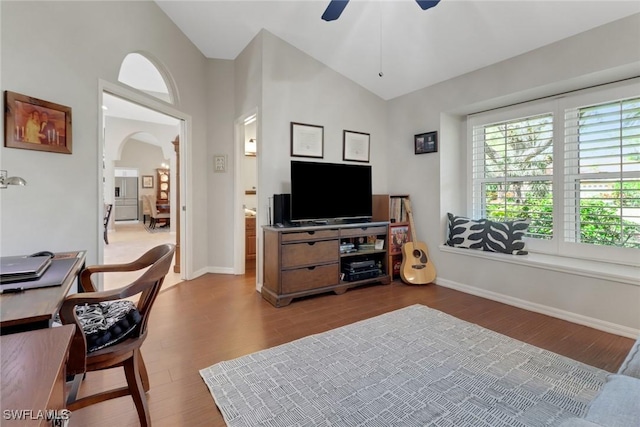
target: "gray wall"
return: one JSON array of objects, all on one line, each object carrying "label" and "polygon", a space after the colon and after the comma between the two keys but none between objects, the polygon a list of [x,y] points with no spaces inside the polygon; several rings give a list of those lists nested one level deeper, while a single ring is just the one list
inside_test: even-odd
[{"label": "gray wall", "polygon": [[[102,243],[99,232],[102,212],[100,175],[98,83],[100,79],[116,84],[121,62],[128,53],[136,51],[148,52],[169,71],[178,93],[178,101],[175,108],[193,117],[189,152],[190,162],[190,190],[194,195],[191,213],[200,230],[207,230],[207,179],[205,175],[208,152],[206,142],[206,94],[201,89],[206,86],[205,58],[153,2],[4,2],[0,3],[1,13],[1,90],[9,90],[71,107],[73,116],[73,155],[68,155],[4,148],[0,150],[2,168],[27,180],[27,187],[3,190],[0,225],[0,248],[3,254],[22,254],[44,249],[56,251],[79,249],[88,249],[87,263],[97,263]],[[193,234],[192,262],[196,270],[207,265],[208,241],[206,231]]]},{"label": "gray wall", "polygon": [[[640,15],[634,15],[494,65],[389,101],[389,186],[392,192],[411,193],[418,237],[426,242],[438,272],[438,283],[523,305],[529,308],[569,317],[578,322],[583,315],[587,322],[603,327],[621,325],[630,335],[640,329],[640,283],[629,284],[499,262],[442,252],[438,248],[444,241],[447,212],[467,214],[466,171],[467,140],[465,122],[466,114],[506,105],[640,74]],[[439,152],[435,154],[412,155],[412,134],[439,129]],[[404,174],[392,174],[392,170],[404,170]]]}]

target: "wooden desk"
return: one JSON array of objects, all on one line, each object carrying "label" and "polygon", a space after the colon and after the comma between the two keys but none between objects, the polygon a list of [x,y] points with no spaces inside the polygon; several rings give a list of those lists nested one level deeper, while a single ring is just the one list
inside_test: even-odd
[{"label": "wooden desk", "polygon": [[76,261],[60,286],[55,286],[28,290],[18,293],[4,294],[0,295],[0,334],[5,335],[11,333],[43,328],[48,328],[77,276],[85,266],[86,252],[82,251],[73,252],[57,253],[56,258],[75,256]]},{"label": "wooden desk", "polygon": [[0,394],[0,402],[3,426],[51,426],[50,421],[46,420],[45,414],[47,410],[56,411],[56,416],[64,417],[67,413],[63,410],[66,405],[65,378],[65,367],[71,342],[75,329],[75,325],[63,325],[65,326],[18,333],[0,337],[1,363],[0,371],[2,379]]}]

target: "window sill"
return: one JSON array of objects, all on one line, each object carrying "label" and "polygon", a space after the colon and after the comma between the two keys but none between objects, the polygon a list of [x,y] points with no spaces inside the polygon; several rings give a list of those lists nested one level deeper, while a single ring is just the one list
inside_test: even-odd
[{"label": "window sill", "polygon": [[440,245],[439,249],[443,252],[451,253],[488,259],[495,261],[504,262],[532,267],[541,268],[565,273],[578,275],[640,286],[640,267],[627,265],[623,265],[600,261],[565,257],[531,252],[526,255],[513,255],[497,253],[471,249],[456,248],[445,245]]}]

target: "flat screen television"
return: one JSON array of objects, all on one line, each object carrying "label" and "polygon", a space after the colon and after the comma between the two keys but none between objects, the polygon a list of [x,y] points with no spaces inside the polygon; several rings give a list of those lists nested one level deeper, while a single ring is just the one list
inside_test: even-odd
[{"label": "flat screen television", "polygon": [[297,161],[291,161],[291,222],[312,221],[359,220],[370,220],[372,215],[372,171],[370,165],[360,165]]}]

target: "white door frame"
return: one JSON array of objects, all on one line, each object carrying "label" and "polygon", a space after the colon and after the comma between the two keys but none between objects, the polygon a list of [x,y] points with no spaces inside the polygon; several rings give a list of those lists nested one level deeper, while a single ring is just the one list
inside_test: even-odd
[{"label": "white door frame", "polygon": [[[243,185],[244,177],[244,150],[245,120],[253,115],[256,115],[256,146],[257,158],[256,156],[257,177],[259,177],[260,165],[260,118],[257,106],[235,120],[234,125],[234,168],[235,172],[234,179],[234,239],[235,243],[234,260],[234,274],[244,274],[246,269],[245,260],[245,217],[243,205],[245,193]],[[260,217],[261,215],[259,179],[256,186],[256,197],[257,201],[256,206],[256,242],[257,248],[260,248],[262,237],[260,231]],[[258,289],[260,274],[259,250],[256,250],[256,288]]]},{"label": "white door frame", "polygon": [[[103,99],[103,93],[107,92],[129,101],[173,117],[181,121],[180,128],[180,200],[176,201],[180,211],[180,232],[181,280],[188,280],[193,278],[193,261],[190,255],[193,250],[193,214],[187,207],[192,205],[192,195],[190,190],[192,179],[192,159],[190,147],[192,138],[192,117],[176,109],[172,106],[140,91],[118,84],[99,79],[98,90],[98,107],[99,143],[97,160],[98,166],[98,206],[104,200],[103,169],[103,154],[105,145],[104,136],[104,123],[102,111]],[[103,226],[102,210],[98,208],[98,243],[97,248],[98,262],[103,263],[104,255],[102,240]]]}]

